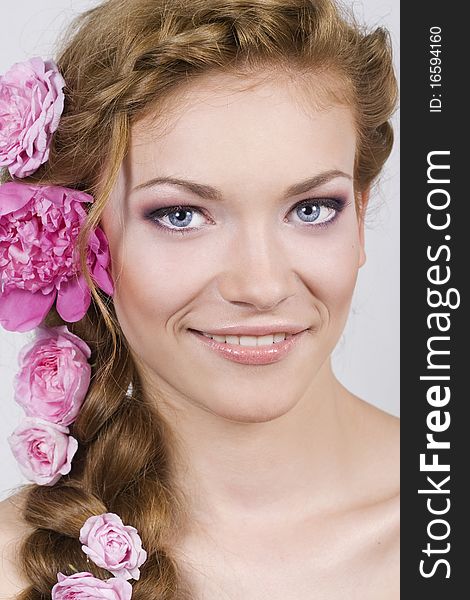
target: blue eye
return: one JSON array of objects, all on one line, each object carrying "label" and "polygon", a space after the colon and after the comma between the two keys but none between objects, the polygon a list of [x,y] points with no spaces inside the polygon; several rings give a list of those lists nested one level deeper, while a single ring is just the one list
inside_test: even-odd
[{"label": "blue eye", "polygon": [[323,198],[319,199],[305,200],[296,205],[293,210],[301,222],[318,226],[326,226],[335,219],[340,211],[344,208],[345,204],[343,200],[332,198]]},{"label": "blue eye", "polygon": [[182,208],[168,213],[166,216],[168,216],[170,223],[176,227],[182,227],[186,226],[190,224],[192,220],[192,211],[186,208]]},{"label": "blue eye", "polygon": [[[151,221],[161,229],[170,234],[188,234],[194,231],[201,229],[207,219],[201,209],[194,206],[188,206],[178,205],[159,208],[149,213],[146,218]],[[332,198],[319,198],[301,201],[290,210],[289,214],[293,212],[297,218],[296,222],[313,227],[325,227],[334,221],[341,210],[346,206],[345,200]]]},{"label": "blue eye", "polygon": [[[202,215],[201,209],[191,206],[174,206],[164,207],[151,212],[147,218],[154,222],[159,227],[171,233],[186,234],[199,227],[187,227],[194,222],[194,215]],[[168,219],[169,225],[162,220],[166,218]]]},{"label": "blue eye", "polygon": [[317,220],[321,212],[321,209],[319,205],[308,205],[304,206],[296,207],[296,213],[302,220],[302,216],[306,217],[306,222],[313,222]]}]

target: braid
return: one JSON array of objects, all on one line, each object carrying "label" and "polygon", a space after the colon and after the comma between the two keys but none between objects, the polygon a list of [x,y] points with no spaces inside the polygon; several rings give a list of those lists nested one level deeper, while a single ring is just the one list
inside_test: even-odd
[{"label": "braid", "polygon": [[[71,331],[86,341],[92,349],[92,380],[86,399],[76,420],[71,427],[71,434],[79,441],[79,448],[74,458],[71,473],[53,486],[31,486],[27,494],[23,514],[25,521],[35,529],[24,541],[21,552],[22,569],[31,580],[31,587],[19,596],[19,600],[30,600],[34,598],[49,598],[52,587],[57,581],[57,573],[71,574],[76,571],[88,571],[102,579],[107,579],[111,574],[89,561],[81,549],[80,529],[89,517],[106,512],[116,513],[126,522],[137,528],[149,556],[141,569],[141,579],[133,583],[133,600],[157,600],[183,598],[183,592],[179,588],[176,564],[171,557],[168,548],[170,538],[174,539],[178,524],[176,514],[181,518],[183,507],[180,499],[171,491],[163,422],[154,409],[144,399],[133,360],[123,339],[111,367],[109,361],[111,349],[99,346],[100,332],[104,327],[101,318],[94,325],[88,315],[82,322],[67,325]],[[47,325],[54,326],[63,323],[54,310],[47,316]],[[127,393],[132,383],[132,394]]]}]

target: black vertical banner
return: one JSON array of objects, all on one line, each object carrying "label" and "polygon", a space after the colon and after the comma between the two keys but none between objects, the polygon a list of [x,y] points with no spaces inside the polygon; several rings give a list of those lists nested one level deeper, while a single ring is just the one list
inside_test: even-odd
[{"label": "black vertical banner", "polygon": [[466,20],[455,3],[431,1],[419,4],[402,3],[401,10],[401,273],[401,326],[402,492],[401,599],[459,599],[470,597],[469,585],[470,575],[468,543],[470,500],[465,491],[470,480],[470,423],[468,418],[469,390],[464,381],[470,373],[468,294],[470,271],[470,191],[463,186],[464,174],[470,175],[469,151],[468,147],[470,104],[467,94],[469,75],[467,43],[470,36]]}]

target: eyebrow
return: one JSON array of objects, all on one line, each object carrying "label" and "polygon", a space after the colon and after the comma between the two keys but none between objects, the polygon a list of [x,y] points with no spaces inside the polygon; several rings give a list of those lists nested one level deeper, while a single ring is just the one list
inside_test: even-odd
[{"label": "eyebrow", "polygon": [[[222,201],[224,196],[220,190],[211,186],[184,179],[173,177],[162,176],[154,178],[144,183],[138,185],[131,191],[136,191],[142,189],[151,187],[162,184],[176,185],[182,187],[207,200]],[[352,180],[351,175],[339,170],[329,170],[292,185],[287,188],[284,193],[285,197],[301,194],[325,184],[332,180],[340,177]]]}]

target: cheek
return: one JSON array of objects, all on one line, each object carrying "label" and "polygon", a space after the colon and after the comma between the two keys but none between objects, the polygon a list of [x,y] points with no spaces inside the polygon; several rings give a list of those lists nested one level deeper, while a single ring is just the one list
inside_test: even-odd
[{"label": "cheek", "polygon": [[330,324],[332,320],[337,319],[339,328],[346,319],[356,283],[360,260],[360,246],[358,237],[353,230],[349,235],[331,236],[327,244],[313,244],[308,247],[309,260],[304,262],[308,265],[304,270],[304,279],[312,295],[319,300],[328,313]]},{"label": "cheek", "polygon": [[146,237],[141,231],[134,235],[130,233],[117,251],[111,248],[113,269],[118,274],[114,299],[117,314],[123,329],[133,330],[141,330],[141,335],[148,331],[149,324],[152,329],[163,326],[180,310],[184,308],[203,287],[205,282],[204,275],[206,271],[203,264],[203,258],[198,255],[196,265],[194,260],[175,243],[157,245],[153,236]]}]

